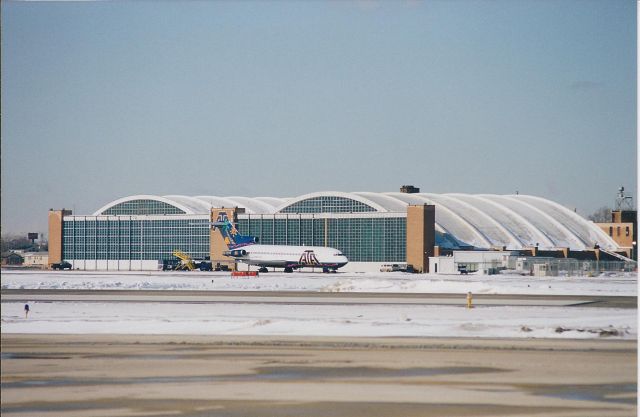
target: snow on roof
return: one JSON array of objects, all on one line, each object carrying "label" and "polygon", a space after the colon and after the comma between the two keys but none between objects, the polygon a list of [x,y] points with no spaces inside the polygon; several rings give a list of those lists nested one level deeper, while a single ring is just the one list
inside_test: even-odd
[{"label": "snow on roof", "polygon": [[525,195],[462,194],[458,193],[443,194],[423,193],[410,194],[395,192],[382,193],[372,192],[318,192],[291,198],[259,197],[255,198],[236,196],[227,197],[170,195],[166,196],[137,195],[116,200],[99,209],[94,215],[99,215],[118,204],[138,200],[153,200],[166,203],[188,214],[208,214],[211,207],[242,207],[247,214],[271,214],[280,213],[300,202],[307,200],[328,197],[353,200],[372,212],[389,213],[405,213],[408,205],[432,204],[436,206],[436,231],[451,235],[460,241],[479,248],[506,247],[513,249],[535,246],[544,249],[567,247],[576,250],[590,249],[596,245],[609,250],[618,250],[618,245],[596,225],[557,203],[543,198]]},{"label": "snow on roof", "polygon": [[203,201],[196,198],[180,195],[169,195],[163,197],[172,201],[177,202],[183,206],[188,208],[190,214],[208,213],[210,209],[210,205]]}]

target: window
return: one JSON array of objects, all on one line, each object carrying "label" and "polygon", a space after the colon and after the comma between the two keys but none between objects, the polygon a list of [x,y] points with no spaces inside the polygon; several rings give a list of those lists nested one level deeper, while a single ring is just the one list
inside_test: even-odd
[{"label": "window", "polygon": [[296,214],[285,217],[279,214],[277,218],[264,215],[239,219],[239,232],[245,234],[250,230],[255,232],[262,231],[262,237],[261,242],[267,244],[281,244],[315,246],[326,246],[338,249],[341,252],[334,256],[347,256],[350,261],[357,262],[391,261],[397,262],[406,260],[406,218],[402,217],[376,218],[326,218],[303,219]]},{"label": "window", "polygon": [[63,250],[65,259],[96,259],[121,260],[134,259],[165,260],[174,259],[173,250],[178,249],[188,253],[195,259],[202,259],[209,255],[209,226],[207,218],[197,219],[189,218],[177,220],[153,220],[135,221],[126,216],[122,216],[116,221],[110,221],[98,220],[100,217],[85,217],[85,221],[64,221]]},{"label": "window", "polygon": [[330,196],[323,196],[321,197],[316,197],[297,202],[281,210],[281,213],[338,213],[361,212],[372,212],[377,210],[361,202],[347,198]]},{"label": "window", "polygon": [[154,215],[183,214],[185,212],[169,204],[154,200],[139,199],[141,200],[137,200],[127,201],[116,205],[104,211],[102,214],[107,215]]}]

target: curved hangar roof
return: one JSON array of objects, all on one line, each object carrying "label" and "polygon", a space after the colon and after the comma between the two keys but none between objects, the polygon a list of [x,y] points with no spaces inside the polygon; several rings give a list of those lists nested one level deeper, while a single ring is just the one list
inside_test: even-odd
[{"label": "curved hangar roof", "polygon": [[550,200],[527,195],[457,194],[440,194],[422,193],[410,194],[395,192],[384,193],[362,192],[321,192],[308,194],[293,198],[256,197],[258,198],[203,196],[192,197],[177,195],[162,196],[142,195],[132,196],[113,201],[97,211],[93,215],[208,214],[211,207],[244,207],[247,214],[308,213],[386,213],[406,212],[407,205],[434,204],[436,208],[436,231],[454,236],[457,240],[479,248],[506,246],[509,250],[538,245],[542,249],[566,247],[576,250],[592,249],[596,243],[605,249],[616,250],[618,245],[597,226],[574,212]]},{"label": "curved hangar roof", "polygon": [[208,214],[212,207],[243,207],[248,214],[269,214],[274,213],[277,207],[285,204],[288,199],[268,197],[258,197],[254,198],[238,197],[199,196],[193,197],[178,195],[159,196],[149,195],[134,195],[113,201],[96,211],[93,215],[141,215],[184,214]]}]

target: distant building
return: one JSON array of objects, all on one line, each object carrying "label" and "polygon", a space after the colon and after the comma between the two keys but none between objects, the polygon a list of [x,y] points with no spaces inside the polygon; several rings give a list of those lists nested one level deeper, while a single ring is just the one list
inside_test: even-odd
[{"label": "distant building", "polygon": [[152,270],[173,259],[175,249],[187,253],[194,259],[209,259],[213,262],[227,262],[233,268],[233,259],[224,256],[224,242],[210,226],[221,210],[229,211],[228,218],[235,222],[240,233],[258,237],[261,244],[324,246],[340,249],[351,261],[345,268],[354,271],[379,271],[381,265],[407,263],[420,273],[429,271],[429,256],[445,256],[455,250],[493,250],[526,252],[534,256],[544,256],[547,250],[561,256],[579,256],[580,252],[620,251],[619,244],[599,227],[570,210],[548,199],[526,195],[462,194],[421,193],[417,187],[403,185],[402,192],[317,192],[291,198],[195,196],[170,195],[166,196],[138,195],[123,198],[110,202],[92,214],[78,215],[66,210],[50,210],[49,215],[49,263],[67,261],[79,270]]},{"label": "distant building", "polygon": [[24,259],[23,266],[27,267],[31,267],[48,268],[48,252],[27,252],[23,253]]},{"label": "distant building", "polygon": [[596,223],[609,237],[617,243],[621,250],[626,252],[628,257],[637,260],[637,210],[617,210],[611,212],[611,222]]},{"label": "distant building", "polygon": [[478,272],[484,275],[488,275],[497,274],[500,269],[506,269],[510,267],[509,262],[515,256],[519,254],[517,252],[505,251],[453,251],[449,256],[435,256],[429,258],[430,266],[430,273],[447,274],[471,273]]},{"label": "distant building", "polygon": [[430,272],[440,274],[469,274],[490,275],[499,274],[504,270],[521,275],[542,276],[586,276],[584,275],[595,276],[603,272],[613,271],[617,272],[632,272],[636,270],[636,263],[619,257],[612,253],[603,252],[598,249],[589,251],[572,252],[566,248],[564,250],[554,251],[547,250],[543,251],[522,250],[518,251],[454,251],[444,256],[437,256],[429,257]]},{"label": "distant building", "polygon": [[17,266],[22,265],[24,261],[24,257],[18,253],[17,253],[13,251],[9,251],[2,254],[2,265],[5,266]]}]

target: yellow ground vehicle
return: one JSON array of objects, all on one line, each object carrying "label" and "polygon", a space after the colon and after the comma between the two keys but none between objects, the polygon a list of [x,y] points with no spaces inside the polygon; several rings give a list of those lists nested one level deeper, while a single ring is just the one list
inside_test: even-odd
[{"label": "yellow ground vehicle", "polygon": [[173,255],[180,259],[180,263],[176,268],[176,270],[188,270],[190,271],[196,268],[195,262],[193,260],[189,255],[179,250],[174,250]]},{"label": "yellow ground vehicle", "polygon": [[164,262],[163,270],[186,270],[191,271],[195,269],[199,269],[201,271],[213,271],[212,263],[207,256],[204,260],[194,260],[190,255],[177,249],[172,252],[174,256],[179,259],[179,263],[173,268],[173,262],[169,261]]}]

